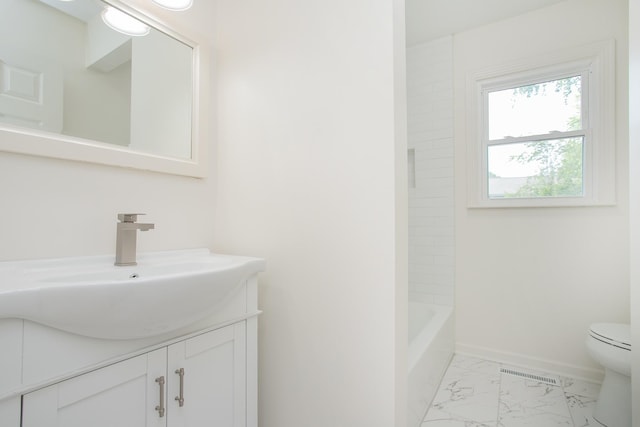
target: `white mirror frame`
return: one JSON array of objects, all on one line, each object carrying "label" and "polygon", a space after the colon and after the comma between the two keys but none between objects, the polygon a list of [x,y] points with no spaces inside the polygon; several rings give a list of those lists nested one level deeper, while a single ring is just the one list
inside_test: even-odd
[{"label": "white mirror frame", "polygon": [[126,12],[162,32],[180,41],[193,48],[193,87],[192,110],[191,159],[183,159],[163,156],[137,151],[111,144],[70,136],[29,129],[0,122],[0,151],[76,161],[93,163],[201,178],[207,176],[208,170],[207,152],[208,138],[207,120],[201,118],[207,117],[209,86],[209,49],[202,37],[187,36],[184,30],[165,24],[145,11],[137,10],[118,0],[101,0]]}]

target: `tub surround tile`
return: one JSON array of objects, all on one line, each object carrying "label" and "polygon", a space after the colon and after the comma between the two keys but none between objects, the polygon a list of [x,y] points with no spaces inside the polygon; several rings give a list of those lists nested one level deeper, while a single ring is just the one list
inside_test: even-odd
[{"label": "tub surround tile", "polygon": [[469,427],[554,427],[558,426],[581,427],[602,427],[592,417],[599,390],[598,384],[561,377],[557,385],[552,385],[519,376],[499,372],[501,367],[513,369],[540,376],[558,378],[541,372],[507,366],[498,363],[472,357],[455,355],[444,377],[432,404],[420,427],[460,426]]},{"label": "tub surround tile", "polygon": [[454,300],[455,230],[454,192],[453,81],[453,39],[449,37],[412,47],[407,50],[407,84],[411,87],[407,101],[407,120],[408,148],[413,150],[414,179],[409,189],[409,292],[430,296],[435,304],[452,305]]}]

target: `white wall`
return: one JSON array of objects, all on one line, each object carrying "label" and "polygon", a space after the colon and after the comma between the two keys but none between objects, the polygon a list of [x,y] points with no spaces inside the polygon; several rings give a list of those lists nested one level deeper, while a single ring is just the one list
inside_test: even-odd
[{"label": "white wall", "polygon": [[[262,427],[406,426],[406,143],[404,139],[404,22],[394,22],[394,8],[402,9],[403,2],[390,0],[270,0],[220,0],[218,13],[219,129],[219,191],[216,247],[228,252],[253,254],[267,258],[267,272],[261,277],[260,360],[260,418]],[[396,9],[395,19],[401,20],[405,11]]]},{"label": "white wall", "polygon": [[[630,259],[635,260],[640,259],[640,83],[637,78],[631,78],[630,83],[630,91],[629,95],[630,105],[630,190],[631,246]],[[640,76],[640,0],[629,0],[629,48],[630,76]],[[630,264],[631,278],[631,301],[632,343],[640,343],[640,265],[637,261]],[[633,384],[632,389],[632,400],[634,427],[640,426],[640,353],[636,350],[631,353],[633,358],[632,373]]]},{"label": "white wall", "polygon": [[[211,149],[212,178],[202,180],[28,156],[0,153],[0,260],[114,253],[116,213],[127,211],[145,212],[157,228],[138,237],[140,251],[207,246],[227,252],[265,256],[269,270],[261,279],[260,359],[261,427],[326,426],[402,426],[406,424],[406,326],[407,282],[405,118],[403,1],[386,0],[331,1],[261,0],[223,0],[217,12],[213,2],[197,1],[188,12],[165,14],[212,38],[212,28],[219,28],[219,119],[211,115],[208,119],[219,124],[220,150]],[[148,7],[145,0],[130,1]]]},{"label": "white wall", "polygon": [[409,289],[411,298],[430,303],[453,305],[454,295],[454,241],[454,150],[453,127],[453,37],[447,37],[407,48],[408,147],[414,150],[414,166],[415,174],[413,185],[409,189]]},{"label": "white wall", "polygon": [[[0,260],[103,254],[115,254],[116,213],[129,211],[148,213],[144,220],[156,223],[156,229],[139,235],[138,242],[140,251],[212,246],[216,184],[214,176],[203,180],[138,171],[112,167],[19,155],[0,152]],[[214,18],[215,7],[211,2],[196,2],[191,10],[171,15],[172,19],[205,35],[213,46],[213,38],[210,21]],[[210,163],[214,163],[215,151],[212,146]],[[148,2],[139,0],[140,5],[149,8]],[[212,112],[208,120],[215,120]]]},{"label": "white wall", "polygon": [[[570,0],[536,11],[454,36],[456,167],[456,317],[458,350],[585,377],[599,378],[599,367],[588,356],[584,344],[587,328],[591,322],[629,322],[629,234],[627,96],[627,2],[623,0]],[[466,130],[465,78],[470,71],[528,57],[610,38],[616,38],[617,73],[616,102],[617,126],[617,205],[612,207],[586,208],[489,209],[467,209],[466,204]]]}]

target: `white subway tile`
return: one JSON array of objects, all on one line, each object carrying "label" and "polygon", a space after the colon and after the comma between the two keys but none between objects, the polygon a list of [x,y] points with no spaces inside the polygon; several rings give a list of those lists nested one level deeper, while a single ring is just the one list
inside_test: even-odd
[{"label": "white subway tile", "polygon": [[454,305],[454,295],[449,295],[447,296],[434,296],[433,302],[434,304],[452,306]]},{"label": "white subway tile", "polygon": [[455,253],[454,204],[453,83],[453,48],[451,36],[407,49],[408,127],[409,146],[415,149],[415,187],[409,191],[409,287],[411,293],[435,303],[453,304]]}]

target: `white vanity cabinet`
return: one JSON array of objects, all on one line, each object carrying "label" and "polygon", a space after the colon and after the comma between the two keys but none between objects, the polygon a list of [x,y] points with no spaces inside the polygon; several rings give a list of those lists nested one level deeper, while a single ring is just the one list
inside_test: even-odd
[{"label": "white vanity cabinet", "polygon": [[51,426],[82,427],[90,426],[95,427],[195,427],[199,426],[246,427],[246,322],[242,321],[232,325],[198,335],[170,345],[61,382],[24,395],[22,410],[22,427],[47,427]]},{"label": "white vanity cabinet", "polygon": [[22,427],[64,426],[68,427],[93,426],[97,427],[122,426],[132,427],[137,426],[164,426],[164,419],[158,420],[153,416],[154,408],[158,401],[158,385],[154,383],[154,379],[166,375],[166,350],[158,350],[150,353],[132,358],[24,395],[22,411]]},{"label": "white vanity cabinet", "polygon": [[258,327],[258,289],[257,276],[253,275],[232,289],[213,313],[182,328],[162,334],[138,339],[100,339],[74,334],[22,319],[0,319],[0,392],[0,427],[257,427]]},{"label": "white vanity cabinet", "polygon": [[246,427],[246,353],[245,322],[228,327],[192,338],[168,347],[168,368],[167,427],[209,426],[232,427]]}]

